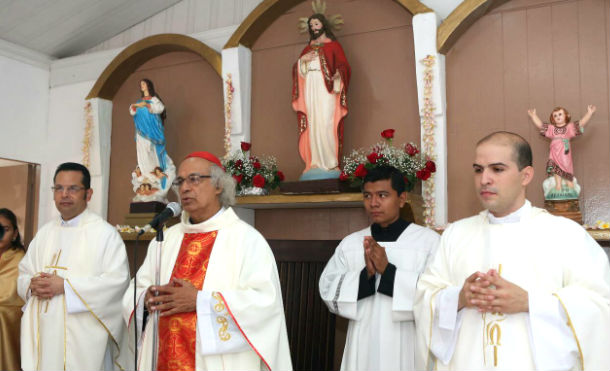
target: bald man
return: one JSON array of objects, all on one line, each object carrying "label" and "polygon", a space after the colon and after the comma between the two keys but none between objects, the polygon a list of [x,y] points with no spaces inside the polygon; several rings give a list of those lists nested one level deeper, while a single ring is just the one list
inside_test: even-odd
[{"label": "bald man", "polygon": [[517,134],[497,131],[477,143],[473,166],[475,188],[480,201],[485,210],[478,215],[455,222],[443,233],[440,246],[433,261],[419,280],[416,294],[415,315],[418,333],[419,369],[520,370],[541,370],[610,369],[610,352],[606,349],[610,341],[610,270],[607,255],[581,226],[566,218],[554,216],[542,209],[533,207],[525,197],[526,188],[533,178],[532,156],[529,144]]},{"label": "bald man", "polygon": [[[265,239],[252,227],[238,218],[229,205],[234,204],[235,184],[231,176],[225,172],[218,158],[207,152],[196,152],[189,155],[180,165],[173,185],[178,188],[183,209],[181,222],[166,231],[161,260],[161,286],[154,286],[156,248],[150,248],[142,267],[138,270],[137,291],[138,303],[135,312],[139,330],[145,317],[144,312],[160,311],[158,370],[292,370],[278,273],[273,254]],[[144,332],[139,340],[142,344],[138,370],[150,370],[153,354],[152,320],[144,325]],[[133,325],[133,280],[123,299],[124,316],[129,325]],[[154,240],[149,247],[156,247]]]}]

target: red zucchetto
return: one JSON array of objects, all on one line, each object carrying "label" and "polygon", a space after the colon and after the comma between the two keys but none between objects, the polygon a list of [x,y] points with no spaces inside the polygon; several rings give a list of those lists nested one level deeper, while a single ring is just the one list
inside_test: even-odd
[{"label": "red zucchetto", "polygon": [[184,158],[200,158],[204,159],[213,163],[219,167],[224,171],[225,170],[220,160],[214,155],[213,154],[206,151],[197,151],[191,153]]}]

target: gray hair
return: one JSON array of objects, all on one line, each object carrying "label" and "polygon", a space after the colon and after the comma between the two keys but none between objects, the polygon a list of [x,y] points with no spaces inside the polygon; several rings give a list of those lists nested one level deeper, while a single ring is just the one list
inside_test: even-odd
[{"label": "gray hair", "polygon": [[219,201],[222,207],[229,207],[235,203],[235,191],[236,185],[235,181],[231,175],[227,173],[217,165],[212,164],[210,168],[210,172],[212,184],[217,188],[223,189],[219,196]]}]

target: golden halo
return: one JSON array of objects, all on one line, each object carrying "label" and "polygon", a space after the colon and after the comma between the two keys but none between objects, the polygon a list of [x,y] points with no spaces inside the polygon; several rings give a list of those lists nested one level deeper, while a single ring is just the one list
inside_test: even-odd
[{"label": "golden halo", "polygon": [[[312,6],[313,14],[321,14],[325,16],[328,21],[331,28],[333,32],[341,30],[342,26],[344,25],[344,20],[340,14],[335,14],[330,16],[326,16],[326,2],[323,0],[312,0]],[[298,28],[300,33],[307,33],[309,29],[308,21],[308,17],[299,17]]]}]

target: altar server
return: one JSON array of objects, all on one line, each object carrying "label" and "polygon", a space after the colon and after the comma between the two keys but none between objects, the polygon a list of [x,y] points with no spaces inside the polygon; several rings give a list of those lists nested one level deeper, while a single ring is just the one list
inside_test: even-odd
[{"label": "altar server", "polygon": [[129,281],[129,269],[124,244],[117,230],[97,215],[87,209],[87,204],[94,192],[90,187],[90,174],[85,166],[75,163],[63,163],[55,171],[53,191],[55,204],[61,216],[44,225],[35,236],[19,266],[18,293],[26,303],[21,323],[21,365],[24,370],[103,370],[121,369],[119,349],[125,326],[121,317],[121,299]]},{"label": "altar server", "polygon": [[[230,205],[234,202],[235,184],[231,176],[225,172],[218,158],[207,152],[196,152],[189,155],[180,165],[174,186],[178,187],[183,210],[180,223],[168,229],[165,234],[160,267],[161,286],[154,286],[155,272],[156,242],[151,242],[147,256],[137,275],[137,306],[134,315],[141,329],[145,310],[150,313],[160,310],[158,370],[292,370],[279,278],[273,254],[265,239],[252,227],[237,217]],[[140,338],[141,346],[138,363],[141,370],[150,370],[153,357],[153,321],[149,319]],[[123,300],[125,322],[134,323],[133,297],[133,281]]]},{"label": "altar server", "polygon": [[381,166],[371,170],[364,178],[363,192],[365,209],[373,224],[344,238],[326,266],[321,276],[319,286],[321,296],[331,312],[350,320],[341,366],[341,370],[414,370],[415,340],[415,325],[413,317],[413,304],[417,279],[436,249],[440,236],[434,231],[406,221],[400,217],[400,210],[406,201],[404,177],[397,168]]},{"label": "altar server", "polygon": [[608,257],[583,227],[568,219],[552,215],[546,211],[532,206],[526,199],[526,188],[533,178],[532,155],[529,144],[520,136],[506,132],[496,132],[482,139],[477,145],[473,167],[476,192],[485,210],[477,215],[455,222],[443,233],[440,246],[435,258],[419,281],[415,309],[421,355],[420,369],[457,370],[610,370],[610,272]]}]

